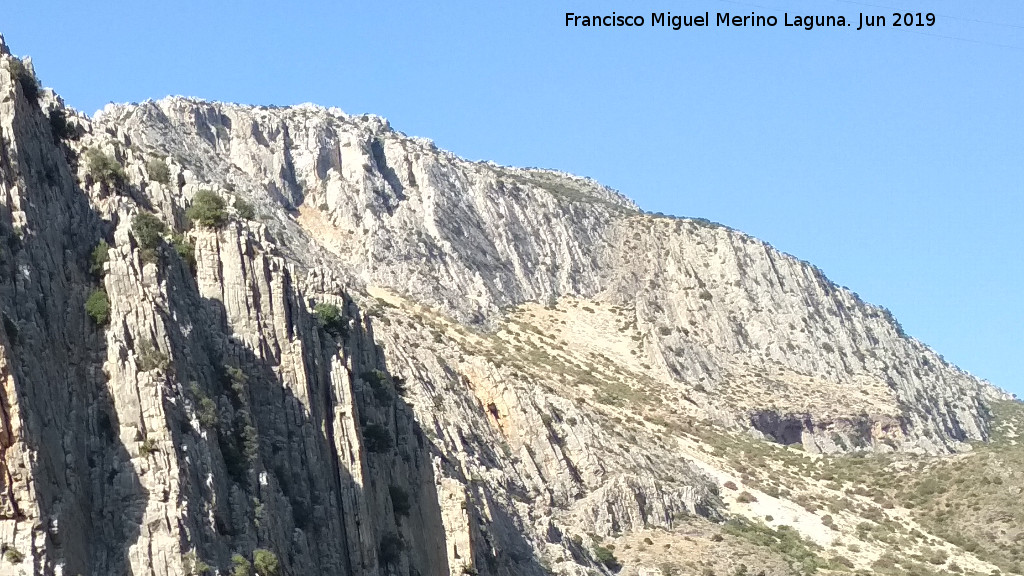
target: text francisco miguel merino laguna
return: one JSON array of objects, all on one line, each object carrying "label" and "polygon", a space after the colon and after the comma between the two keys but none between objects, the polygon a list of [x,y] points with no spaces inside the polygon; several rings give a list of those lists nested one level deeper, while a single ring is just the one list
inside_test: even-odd
[{"label": "text francisco miguel merino laguna", "polygon": [[[919,27],[934,26],[936,18],[933,13],[894,12],[890,14],[867,15],[863,13],[859,14],[857,30],[869,27],[893,26],[898,27]],[[641,15],[619,15],[612,11],[612,15],[580,15],[573,13],[566,13],[566,27],[643,27],[648,21]],[[709,12],[691,15],[674,15],[669,12],[652,13],[649,22],[651,26],[669,27],[675,30],[679,30],[684,27],[710,27],[712,20]],[[816,27],[840,27],[853,26],[853,22],[847,22],[844,15],[789,15],[787,11],[782,17],[782,24],[787,27],[793,27],[811,30]],[[713,25],[721,27],[773,27],[779,25],[779,18],[773,15],[765,16],[752,12],[748,15],[735,15],[727,13],[716,13]]]}]

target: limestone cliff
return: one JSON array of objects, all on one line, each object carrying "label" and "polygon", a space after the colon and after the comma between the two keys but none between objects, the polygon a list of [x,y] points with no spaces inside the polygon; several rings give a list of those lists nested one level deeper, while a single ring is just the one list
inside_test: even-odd
[{"label": "limestone cliff", "polygon": [[[0,573],[176,575],[229,570],[235,562],[273,555],[281,574],[521,575],[582,574],[611,567],[583,541],[652,529],[675,530],[696,518],[719,521],[728,514],[713,461],[692,450],[702,430],[717,429],[823,453],[854,451],[948,453],[988,437],[987,402],[1002,393],[956,368],[902,331],[891,315],[828,281],[817,269],[738,231],[705,221],[654,216],[593,181],[555,172],[469,162],[393,130],[383,119],[306,105],[289,108],[241,106],[174,98],[108,107],[92,119],[66,108],[49,89],[33,94],[34,73],[0,44],[0,301],[4,329],[0,336],[0,541],[9,553]],[[191,222],[187,212],[203,190],[227,201],[213,223]],[[99,291],[107,296],[109,321],[86,313],[86,300]],[[143,213],[166,226],[152,238],[138,225]],[[103,259],[93,255],[101,241],[110,246]]]}]

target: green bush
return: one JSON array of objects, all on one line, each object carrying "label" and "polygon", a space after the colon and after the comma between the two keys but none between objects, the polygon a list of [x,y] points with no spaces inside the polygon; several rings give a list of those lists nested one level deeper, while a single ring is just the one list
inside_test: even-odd
[{"label": "green bush", "polygon": [[9,562],[13,564],[18,564],[24,561],[24,554],[12,547],[5,545],[4,558]]},{"label": "green bush", "polygon": [[156,157],[153,157],[146,162],[146,170],[151,180],[166,185],[170,183],[170,171],[164,159]]},{"label": "green bush", "polygon": [[182,556],[182,565],[186,576],[200,576],[207,574],[211,571],[211,567],[199,558],[196,552],[193,550]]},{"label": "green bush", "polygon": [[392,503],[393,510],[396,516],[408,516],[411,509],[411,501],[409,495],[401,486],[391,485],[389,488],[389,492]]},{"label": "green bush", "polygon": [[363,428],[363,437],[365,446],[368,451],[374,453],[385,453],[391,450],[393,444],[393,440],[391,434],[388,429],[381,425],[376,423],[371,423]]},{"label": "green bush", "polygon": [[199,225],[207,228],[216,229],[224,226],[227,222],[226,202],[221,196],[210,190],[200,190],[195,196],[191,205],[187,211],[188,218]]},{"label": "green bush", "polygon": [[280,572],[280,564],[277,556],[271,551],[264,549],[256,549],[254,552],[253,566],[256,572],[260,576],[279,576]]},{"label": "green bush", "polygon": [[109,259],[109,249],[110,247],[105,240],[101,239],[94,248],[92,252],[90,271],[97,278],[102,277],[104,266]]},{"label": "green bush", "polygon": [[109,186],[114,186],[124,181],[126,176],[123,168],[119,162],[113,157],[105,153],[98,148],[89,148],[85,153],[88,172],[96,180]]},{"label": "green bush", "polygon": [[172,244],[175,250],[181,258],[188,266],[190,270],[195,271],[197,266],[197,262],[195,256],[195,248],[193,242],[186,238],[180,234],[174,234],[172,237]]},{"label": "green bush", "polygon": [[88,298],[85,304],[85,309],[88,315],[92,318],[96,325],[103,326],[109,322],[110,312],[109,300],[106,292],[101,288],[93,291]]},{"label": "green bush", "polygon": [[132,230],[139,245],[144,250],[154,250],[161,244],[163,237],[167,232],[167,226],[156,216],[147,212],[141,212],[133,219]]},{"label": "green bush", "polygon": [[140,455],[144,457],[148,457],[152,454],[159,451],[155,441],[147,437],[142,443],[139,449]]},{"label": "green bush", "polygon": [[170,360],[166,354],[158,350],[154,344],[147,340],[141,340],[137,346],[138,364],[139,370],[145,372],[155,370],[166,371],[170,365]]},{"label": "green bush", "polygon": [[381,405],[388,405],[393,399],[388,383],[390,379],[386,373],[378,369],[364,372],[359,376],[370,385],[377,403]]},{"label": "green bush", "polygon": [[827,566],[827,562],[820,557],[812,548],[815,544],[804,540],[796,530],[787,526],[780,526],[776,531],[759,522],[752,521],[742,518],[732,518],[723,525],[723,531],[727,534],[745,539],[753,544],[771,549],[783,555],[800,566],[803,573],[814,573],[818,568]]},{"label": "green bush", "polygon": [[32,72],[24,64],[21,60],[16,59],[12,59],[10,69],[12,77],[21,85],[22,91],[26,98],[33,103],[37,102],[39,96],[40,86],[38,80]]},{"label": "green bush", "polygon": [[314,308],[314,314],[320,327],[329,333],[335,336],[343,336],[347,333],[347,328],[345,320],[339,307],[331,303],[317,303]]},{"label": "green bush", "polygon": [[55,143],[64,140],[77,140],[79,135],[75,126],[68,121],[66,113],[63,109],[55,108],[49,113],[49,121],[52,133]]},{"label": "green bush", "polygon": [[232,565],[231,576],[252,576],[252,564],[243,556],[239,554],[234,554],[231,559]]},{"label": "green bush", "polygon": [[228,365],[224,365],[223,370],[223,377],[225,382],[232,390],[240,403],[246,403],[245,394],[245,385],[248,379],[247,375],[241,368]]},{"label": "green bush", "polygon": [[219,417],[216,404],[197,384],[193,382],[190,389],[195,399],[196,403],[197,416],[201,426],[207,429],[211,429],[215,427],[219,424]]},{"label": "green bush", "polygon": [[234,209],[236,210],[241,218],[248,220],[254,220],[256,216],[254,206],[250,203],[238,197],[233,204]]},{"label": "green bush", "polygon": [[401,553],[404,549],[405,545],[403,541],[399,535],[394,533],[387,533],[381,540],[379,548],[379,557],[382,564],[387,565],[394,565],[399,561]]},{"label": "green bush", "polygon": [[600,545],[596,545],[593,547],[595,559],[610,570],[617,571],[621,569],[621,565],[615,556],[613,551],[606,547]]}]

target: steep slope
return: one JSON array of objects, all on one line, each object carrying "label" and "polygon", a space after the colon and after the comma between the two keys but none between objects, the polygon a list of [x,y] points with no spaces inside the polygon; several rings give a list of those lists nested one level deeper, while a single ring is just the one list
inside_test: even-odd
[{"label": "steep slope", "polygon": [[[108,107],[92,120],[68,110],[50,90],[34,95],[34,72],[2,49],[0,69],[0,229],[6,241],[0,281],[3,428],[0,437],[0,573],[181,575],[275,560],[281,574],[585,574],[617,568],[616,553],[628,570],[736,569],[747,562],[775,575],[872,566],[895,548],[880,540],[848,547],[865,520],[909,536],[898,548],[983,573],[993,568],[985,559],[928,534],[928,521],[833,485],[819,472],[847,452],[934,455],[954,453],[990,437],[989,404],[1006,395],[959,370],[902,332],[892,316],[829,282],[818,270],[742,233],[704,221],[653,216],[592,181],[554,172],[471,163],[392,130],[384,120],[310,106],[275,109],[176,99]],[[851,501],[825,525],[819,507]],[[97,294],[106,294],[109,321],[90,304]]]},{"label": "steep slope", "polygon": [[[284,219],[280,208],[298,213],[293,222],[280,223],[283,234],[310,237],[336,256],[325,261],[369,286],[379,286],[434,307],[467,324],[494,327],[508,308],[529,302],[552,303],[563,297],[585,298],[622,307],[622,320],[636,325],[642,344],[636,354],[651,376],[697,395],[708,412],[731,410],[736,421],[748,421],[777,440],[827,452],[864,445],[936,452],[956,448],[960,442],[987,438],[982,399],[987,388],[904,334],[889,314],[829,282],[820,271],[746,235],[708,222],[647,216],[618,195],[589,181],[556,173],[467,162],[391,130],[385,121],[309,106],[273,109],[169,99],[130,106],[109,106],[97,120],[100,128],[143,152],[167,157],[187,175],[180,187],[187,196],[191,187],[232,188]],[[753,390],[771,391],[760,397]]]}]

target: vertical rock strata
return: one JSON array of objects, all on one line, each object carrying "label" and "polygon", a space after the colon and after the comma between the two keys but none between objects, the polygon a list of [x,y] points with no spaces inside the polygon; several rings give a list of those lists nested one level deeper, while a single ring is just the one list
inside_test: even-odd
[{"label": "vertical rock strata", "polygon": [[[742,233],[704,221],[648,216],[623,197],[584,178],[466,161],[392,130],[383,119],[315,107],[271,108],[209,103],[179,98],[109,107],[92,120],[67,110],[76,139],[57,138],[49,115],[64,104],[47,89],[33,102],[0,41],[0,379],[0,542],[15,553],[1,569],[43,574],[182,575],[204,563],[226,574],[234,555],[270,550],[288,574],[543,574],[552,561],[568,574],[603,568],[570,536],[675,527],[687,517],[722,518],[716,484],[674,448],[672,421],[713,424],[823,453],[855,450],[945,452],[987,437],[986,399],[1001,394],[904,335],[891,315],[828,281],[818,270]],[[228,223],[214,229],[187,224],[186,210],[200,189],[228,198]],[[145,246],[131,223],[145,212],[156,214],[170,229],[155,248]],[[109,301],[109,323],[100,326],[86,312],[86,299],[101,288]],[[101,177],[88,158],[97,149],[116,161],[124,176]],[[102,239],[111,245],[105,262],[94,270],[92,250]],[[154,160],[168,168],[167,178],[153,174]],[[255,207],[249,219],[237,199]]]}]

